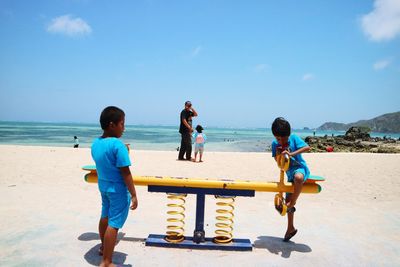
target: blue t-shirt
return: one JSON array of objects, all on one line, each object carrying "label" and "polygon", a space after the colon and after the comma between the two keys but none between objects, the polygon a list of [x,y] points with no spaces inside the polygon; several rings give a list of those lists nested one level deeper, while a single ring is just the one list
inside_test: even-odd
[{"label": "blue t-shirt", "polygon": [[204,133],[200,133],[196,132],[192,134],[194,141],[195,146],[200,147],[204,147],[204,145],[207,139],[206,135]]},{"label": "blue t-shirt", "polygon": [[130,166],[131,164],[127,148],[119,139],[114,137],[103,138],[99,138],[95,139],[92,145],[91,150],[92,157],[96,163],[96,167],[98,176],[98,187],[101,192],[111,192],[115,193],[126,192],[127,188],[121,173],[120,168]]},{"label": "blue t-shirt", "polygon": [[[309,170],[307,165],[301,154],[297,154],[297,155],[291,157],[290,164],[289,168],[287,172],[288,176],[290,176],[293,172],[295,170],[299,168],[304,168],[308,174]],[[288,146],[287,151],[292,152],[296,151],[301,148],[304,147],[308,146],[306,142],[301,139],[301,138],[294,134],[293,134],[289,136],[288,142]],[[272,143],[272,156],[275,157],[276,155],[277,148],[281,147],[281,145],[276,141],[278,140],[274,140]]]}]

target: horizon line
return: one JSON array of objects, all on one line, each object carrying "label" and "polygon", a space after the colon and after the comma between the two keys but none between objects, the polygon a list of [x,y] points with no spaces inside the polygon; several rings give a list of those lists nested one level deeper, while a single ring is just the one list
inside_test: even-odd
[{"label": "horizon line", "polygon": [[[14,120],[16,121],[8,120],[0,120],[0,123],[29,123],[50,124],[65,124],[96,125],[100,126],[100,124],[96,122],[88,122],[66,121],[40,121],[18,120]],[[216,126],[210,125],[212,126],[205,126],[209,128],[226,129],[258,129],[262,130],[271,129],[270,127],[244,126],[242,127],[240,126]],[[179,128],[178,124],[174,125],[168,124],[143,124],[127,123],[129,124],[125,124],[125,126],[138,126],[151,127],[155,126],[160,127],[174,127]],[[294,130],[317,130],[317,128],[306,127],[303,127],[299,128],[291,128]],[[304,128],[308,128],[309,129],[304,129]]]}]

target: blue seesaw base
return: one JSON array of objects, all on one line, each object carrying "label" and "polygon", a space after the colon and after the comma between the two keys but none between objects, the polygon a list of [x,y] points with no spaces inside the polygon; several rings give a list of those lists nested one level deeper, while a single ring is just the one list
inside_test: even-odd
[{"label": "blue seesaw base", "polygon": [[235,251],[252,251],[252,245],[249,239],[233,239],[232,243],[224,244],[218,244],[213,242],[212,238],[205,238],[205,242],[202,242],[198,244],[194,242],[192,237],[186,237],[182,242],[178,243],[174,243],[168,242],[164,239],[165,235],[150,234],[146,240],[145,245],[148,246],[164,247],[175,248],[198,249],[218,250]]}]

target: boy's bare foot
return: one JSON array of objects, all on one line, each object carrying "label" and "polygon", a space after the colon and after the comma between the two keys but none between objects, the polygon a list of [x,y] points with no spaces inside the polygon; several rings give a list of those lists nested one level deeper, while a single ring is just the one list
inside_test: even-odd
[{"label": "boy's bare foot", "polygon": [[203,162],[203,160],[198,161],[201,162]]}]

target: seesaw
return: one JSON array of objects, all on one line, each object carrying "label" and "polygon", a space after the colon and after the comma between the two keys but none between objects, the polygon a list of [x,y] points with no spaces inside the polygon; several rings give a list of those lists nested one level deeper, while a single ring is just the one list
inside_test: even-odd
[{"label": "seesaw", "polygon": [[[221,180],[184,178],[180,177],[148,176],[133,176],[134,184],[138,186],[148,186],[148,192],[162,192],[167,193],[168,199],[172,202],[166,205],[170,210],[166,212],[170,218],[167,218],[168,225],[166,235],[150,234],[146,240],[146,246],[171,247],[180,248],[203,249],[225,250],[248,251],[252,250],[252,245],[249,239],[241,239],[233,238],[233,232],[234,204],[236,196],[255,197],[255,191],[264,192],[278,192],[275,197],[275,207],[282,216],[286,215],[287,210],[283,196],[283,192],[293,192],[293,185],[283,181],[285,171],[289,165],[290,159],[282,157],[277,160],[279,166],[281,170],[280,182],[261,182],[234,180]],[[205,237],[204,224],[205,195],[214,195],[217,200],[217,209],[215,238]],[[185,203],[187,194],[196,194],[196,221],[193,237],[184,236]],[[318,176],[311,176],[303,186],[302,193],[319,193],[322,187],[316,183],[325,179]],[[89,183],[97,183],[97,174],[95,165],[88,165],[81,168],[90,172],[85,175],[85,181]]]}]

